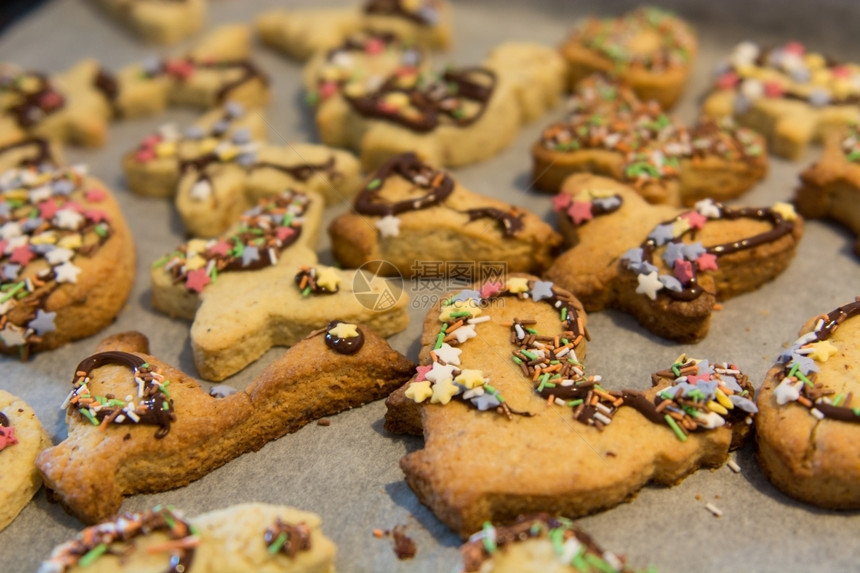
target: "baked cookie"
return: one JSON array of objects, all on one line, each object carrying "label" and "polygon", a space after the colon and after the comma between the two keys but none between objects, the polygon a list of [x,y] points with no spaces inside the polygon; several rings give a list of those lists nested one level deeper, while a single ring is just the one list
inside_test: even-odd
[{"label": "baked cookie", "polygon": [[88,523],[94,523],[116,514],[124,495],[163,491],[188,484],[245,452],[258,450],[268,442],[296,430],[311,421],[384,397],[410,377],[414,365],[394,350],[370,328],[336,320],[302,340],[251,381],[247,387],[220,399],[209,395],[194,379],[148,354],[148,340],[140,333],[126,333],[105,339],[94,354],[76,366],[72,389],[62,407],[67,408],[68,438],[39,456],[36,463],[45,481],[68,511]]},{"label": "baked cookie", "polygon": [[769,370],[760,391],[758,405],[761,411],[757,424],[758,459],[764,472],[775,486],[791,497],[816,506],[844,510],[860,508],[860,466],[856,446],[860,428],[860,413],[855,395],[860,388],[856,367],[856,358],[860,349],[860,296],[855,301],[808,320],[800,330],[800,337],[778,357],[776,364]]},{"label": "baked cookie", "polygon": [[31,407],[20,399],[5,391],[0,390],[0,463],[3,469],[3,479],[0,483],[0,532],[11,523],[42,485],[42,480],[35,466],[36,456],[44,449],[51,446],[51,441]]},{"label": "baked cookie", "polygon": [[[559,86],[551,81],[538,81],[529,88],[534,91],[525,98],[525,87],[530,77],[543,77],[556,68],[551,61],[541,63],[527,43],[505,48],[509,61],[506,73],[497,73],[489,66],[450,68],[440,73],[395,73],[377,87],[374,82],[350,82],[334,96],[321,101],[316,111],[316,122],[322,141],[329,145],[359,150],[363,167],[368,171],[377,168],[393,156],[410,150],[432,165],[459,166],[488,159],[510,144],[525,119],[535,116],[535,102],[551,102],[557,95],[548,92]],[[491,65],[498,66],[498,60],[494,58]]]},{"label": "baked cookie", "polygon": [[133,30],[146,41],[161,44],[174,44],[200,30],[205,23],[208,0],[98,0],[98,3],[114,17]]},{"label": "baked cookie", "polygon": [[655,7],[640,7],[616,19],[589,18],[579,24],[561,47],[561,52],[569,67],[570,89],[574,90],[579,81],[596,72],[612,74],[628,84],[642,100],[655,100],[666,109],[670,108],[677,102],[688,79],[697,51],[696,37],[689,25],[671,12]]},{"label": "baked cookie", "polygon": [[632,189],[613,180],[585,174],[576,174],[567,179],[555,201],[561,231],[571,248],[557,259],[546,273],[548,278],[574,293],[590,312],[613,306],[633,314],[644,327],[657,335],[682,342],[696,342],[706,336],[715,303],[755,289],[779,275],[789,264],[803,232],[803,221],[788,203],[776,203],[773,208],[729,207],[708,199],[697,202],[692,210],[649,205]]},{"label": "baked cookie", "polygon": [[[860,235],[860,134],[857,124],[852,124],[840,132],[835,132],[827,138],[822,156],[817,162],[800,174],[800,184],[794,199],[794,203],[800,213],[807,218],[825,218],[832,219],[846,226],[856,234]],[[860,237],[853,250],[860,257]]]},{"label": "baked cookie", "polygon": [[539,190],[556,193],[569,175],[580,172],[589,172],[610,177],[632,185],[648,202],[690,206],[700,199],[728,200],[738,197],[764,176],[767,170],[767,159],[764,139],[756,133],[738,126],[728,116],[720,119],[703,118],[687,129],[678,119],[668,115],[656,101],[644,102],[638,99],[631,89],[619,83],[606,80],[603,76],[591,76],[578,84],[568,103],[569,112],[566,118],[547,127],[532,148],[534,185]]},{"label": "baked cookie", "polygon": [[586,319],[581,305],[570,293],[549,282],[519,274],[502,283],[490,283],[451,294],[432,309],[425,320],[417,375],[387,399],[386,429],[412,433],[423,429],[425,448],[407,455],[400,462],[408,484],[420,500],[456,533],[467,536],[487,520],[505,522],[523,514],[548,510],[573,517],[611,507],[635,494],[648,481],[671,485],[701,466],[716,467],[726,460],[730,447],[737,447],[750,433],[750,417],[755,411],[752,386],[735,365],[679,357],[670,367],[653,375],[651,391],[608,390],[599,376],[586,374],[583,366]]},{"label": "baked cookie", "polygon": [[231,103],[220,110],[211,112],[182,132],[173,124],[164,125],[155,133],[144,139],[135,150],[125,154],[123,165],[129,187],[136,193],[164,197],[173,197],[187,232],[197,237],[212,237],[224,232],[238,216],[261,200],[281,193],[285,189],[314,192],[322,196],[327,204],[336,203],[354,196],[360,186],[361,176],[358,160],[350,153],[320,145],[300,143],[277,146],[264,143],[265,121],[261,114]]},{"label": "baked cookie", "polygon": [[[368,178],[355,200],[352,211],[334,219],[329,227],[334,257],[347,268],[369,268],[394,271],[405,277],[421,276],[422,261],[433,261],[441,264],[457,261],[480,263],[492,262],[503,267],[509,272],[540,272],[551,263],[553,249],[561,244],[561,237],[539,218],[525,209],[468,191],[447,173],[424,163],[412,152],[394,157]],[[379,263],[383,261],[389,264],[376,267],[362,267],[367,263]]]},{"label": "baked cookie", "polygon": [[446,0],[367,0],[361,9],[350,8],[289,10],[276,9],[259,14],[256,19],[256,28],[263,43],[284,53],[291,58],[302,61],[340,45],[350,36],[359,32],[396,37],[405,44],[424,49],[448,48],[451,42],[451,23],[450,6]]},{"label": "baked cookie", "polygon": [[115,519],[87,527],[72,540],[56,547],[39,569],[39,573],[150,571],[221,573],[248,571],[264,573],[328,573],[334,571],[335,545],[321,532],[321,518],[317,515],[290,507],[248,502],[188,518],[171,506],[157,506],[151,510],[137,513],[125,513]]},{"label": "baked cookie", "polygon": [[801,43],[793,42],[771,49],[763,49],[753,42],[743,42],[735,47],[729,57],[718,70],[712,91],[703,102],[703,113],[716,117],[732,115],[742,124],[751,128],[766,136],[772,151],[777,155],[791,159],[799,159],[810,143],[822,139],[827,133],[860,120],[860,108],[856,103],[860,90],[860,68],[857,64],[837,62],[819,53],[808,51]]},{"label": "baked cookie", "polygon": [[38,170],[32,165],[7,170],[0,174],[0,325],[0,352],[17,355],[24,360],[33,352],[55,348],[68,342],[92,335],[109,325],[122,308],[132,287],[135,259],[132,237],[117,203],[103,183],[88,175],[85,166]]},{"label": "baked cookie", "polygon": [[64,73],[52,76],[43,72],[27,70],[12,64],[0,64],[0,146],[30,137],[39,137],[86,146],[98,146],[103,144],[106,138],[107,123],[113,115],[113,107],[118,93],[115,78],[94,60],[88,59],[80,62]]},{"label": "baked cookie", "polygon": [[295,344],[311,330],[325,326],[334,314],[343,319],[365,324],[386,337],[405,328],[408,321],[406,310],[408,296],[394,283],[362,271],[345,271],[317,264],[316,254],[307,247],[314,243],[321,215],[322,201],[311,193],[287,191],[262,201],[258,206],[244,214],[233,228],[216,240],[193,239],[154,263],[151,271],[153,307],[168,314],[192,320],[191,341],[195,365],[201,377],[210,380],[221,380],[247,366],[271,347]]},{"label": "baked cookie", "polygon": [[632,573],[625,565],[624,557],[603,549],[586,533],[574,525],[570,519],[545,514],[520,516],[514,523],[502,526],[488,522],[465,543],[460,548],[462,567],[459,573],[515,573],[532,572],[555,573],[577,572]]},{"label": "baked cookie", "polygon": [[59,145],[46,139],[38,138],[26,138],[4,145],[0,146],[0,173],[19,167],[28,167],[38,172],[53,170],[63,163]]}]

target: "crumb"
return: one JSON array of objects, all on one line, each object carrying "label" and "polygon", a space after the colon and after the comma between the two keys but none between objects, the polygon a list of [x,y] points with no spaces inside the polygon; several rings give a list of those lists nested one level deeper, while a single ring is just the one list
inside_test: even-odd
[{"label": "crumb", "polygon": [[723,305],[719,303],[715,303],[713,306],[713,310],[718,311],[722,310],[723,309]]},{"label": "crumb", "polygon": [[123,438],[123,441],[127,441],[131,439],[131,435],[130,433],[126,433]]},{"label": "crumb", "polygon": [[322,418],[317,421],[317,425],[327,427],[331,425],[331,421],[330,420],[325,418]]},{"label": "crumb", "polygon": [[405,525],[396,525],[392,531],[394,542],[393,549],[399,560],[411,559],[416,555],[417,549],[414,542],[405,532]]},{"label": "crumb", "polygon": [[747,326],[746,328],[745,326],[745,331],[747,332],[751,332],[751,328]]},{"label": "crumb", "polygon": [[720,496],[719,495],[715,495],[714,498],[716,499],[720,499]]},{"label": "crumb", "polygon": [[701,494],[696,494],[695,499],[698,501],[700,501],[702,498]]},{"label": "crumb", "polygon": [[609,457],[617,457],[617,454],[613,452],[609,451],[611,452],[606,452],[606,456]]}]

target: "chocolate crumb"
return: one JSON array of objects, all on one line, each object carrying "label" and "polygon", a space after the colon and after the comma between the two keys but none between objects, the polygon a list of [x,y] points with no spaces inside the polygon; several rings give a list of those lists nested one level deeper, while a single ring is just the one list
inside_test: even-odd
[{"label": "chocolate crumb", "polygon": [[317,425],[327,427],[331,425],[331,421],[327,419],[323,418],[317,421]]},{"label": "chocolate crumb", "polygon": [[130,433],[126,433],[123,438],[123,441],[127,441],[131,439],[131,435]]},{"label": "chocolate crumb", "polygon": [[695,498],[697,501],[702,499],[702,498],[701,494],[697,494],[695,497]]},{"label": "chocolate crumb", "polygon": [[392,531],[394,543],[393,548],[395,554],[399,560],[411,559],[416,555],[417,549],[414,542],[405,532],[405,525],[396,525]]}]

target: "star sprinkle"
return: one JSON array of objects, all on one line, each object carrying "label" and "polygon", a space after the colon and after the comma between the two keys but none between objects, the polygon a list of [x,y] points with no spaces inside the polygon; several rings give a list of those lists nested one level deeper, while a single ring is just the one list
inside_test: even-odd
[{"label": "star sprinkle", "polygon": [[688,220],[682,217],[675,220],[672,224],[672,231],[675,237],[679,237],[685,233],[691,228]]},{"label": "star sprinkle", "polygon": [[425,366],[416,366],[416,374],[415,381],[420,382],[426,380],[426,376],[428,372],[432,370],[434,365],[430,364]]},{"label": "star sprinkle", "polygon": [[483,312],[474,299],[468,299],[463,301],[456,301],[449,305],[443,306],[440,312],[439,319],[442,322],[450,322],[459,318],[474,317],[479,315]]},{"label": "star sprinkle", "polygon": [[425,372],[425,379],[432,382],[437,382],[447,378],[452,378],[456,369],[456,367],[452,364],[443,365],[435,361],[431,366],[428,371]]},{"label": "star sprinkle", "polygon": [[482,298],[480,293],[478,291],[470,289],[464,289],[458,293],[453,297],[453,301],[458,302],[462,302],[467,300],[472,299],[478,300]]},{"label": "star sprinkle", "polygon": [[659,279],[666,289],[670,290],[674,292],[681,292],[683,289],[683,285],[678,279],[673,276],[669,275],[659,275]]},{"label": "star sprinkle", "polygon": [[452,333],[460,344],[461,344],[468,340],[477,336],[475,329],[475,325],[470,324],[462,326],[457,329]]},{"label": "star sprinkle", "polygon": [[558,212],[564,210],[570,206],[572,200],[571,196],[566,193],[559,193],[553,197],[552,201],[553,205],[553,211]]},{"label": "star sprinkle", "polygon": [[685,244],[683,250],[683,258],[689,261],[693,261],[706,252],[704,245],[700,242],[694,242],[696,243]]},{"label": "star sprinkle", "polygon": [[805,375],[808,375],[813,372],[820,372],[818,367],[813,359],[805,356],[799,355],[794,355],[793,358],[793,363],[798,365],[798,370]]},{"label": "star sprinkle", "polygon": [[55,278],[58,283],[77,283],[77,277],[80,273],[81,269],[68,261],[58,266],[54,267]]},{"label": "star sprinkle", "polygon": [[484,411],[498,407],[501,403],[495,395],[486,392],[470,400],[479,411]]},{"label": "star sprinkle", "polygon": [[694,206],[696,211],[703,216],[711,219],[720,218],[720,208],[710,199],[704,199],[696,202]]},{"label": "star sprinkle", "polygon": [[701,229],[704,225],[708,218],[703,214],[697,211],[691,211],[681,215],[681,217],[685,219],[689,225],[689,229]]},{"label": "star sprinkle", "polygon": [[381,237],[385,238],[392,237],[397,237],[400,233],[399,228],[401,220],[395,216],[390,215],[386,215],[376,222],[375,226],[379,230]]},{"label": "star sprinkle", "polygon": [[431,397],[435,393],[431,388],[430,382],[424,381],[420,381],[418,382],[412,382],[405,392],[406,398],[412,399],[415,403],[420,403]]},{"label": "star sprinkle", "polygon": [[38,207],[40,212],[40,216],[45,219],[52,219],[55,215],[58,210],[59,210],[59,206],[53,197],[49,199],[38,204]]},{"label": "star sprinkle", "polygon": [[488,298],[500,292],[501,292],[503,286],[501,282],[488,282],[481,286],[480,293],[481,298],[484,299]]},{"label": "star sprinkle", "polygon": [[462,349],[455,348],[444,342],[442,346],[434,351],[437,357],[449,365],[460,365],[460,360],[459,356],[462,352]]},{"label": "star sprinkle", "polygon": [[100,202],[106,199],[106,192],[104,189],[96,188],[92,188],[87,190],[84,195],[86,200],[89,202]]},{"label": "star sprinkle", "polygon": [[206,272],[205,269],[197,269],[188,273],[185,285],[188,290],[198,293],[201,293],[206,286],[211,283],[211,279]]},{"label": "star sprinkle", "polygon": [[33,329],[39,337],[40,336],[56,330],[55,324],[56,312],[46,312],[41,309],[37,309],[35,318],[28,323],[28,328]]},{"label": "star sprinkle", "polygon": [[210,181],[203,179],[194,183],[190,191],[191,198],[196,201],[204,201],[210,198],[213,190]]},{"label": "star sprinkle", "polygon": [[431,404],[440,404],[445,405],[449,403],[453,397],[461,391],[459,387],[453,383],[452,378],[446,378],[433,385],[432,394],[430,401]]},{"label": "star sprinkle", "polygon": [[833,355],[837,354],[838,350],[831,342],[825,340],[816,343],[812,345],[812,351],[808,353],[808,356],[818,362],[825,362]]},{"label": "star sprinkle", "polygon": [[316,283],[323,288],[332,292],[337,292],[340,282],[340,278],[335,269],[331,267],[319,267],[316,272]]},{"label": "star sprinkle", "polygon": [[540,301],[546,299],[551,299],[554,295],[552,289],[554,283],[550,281],[546,281],[536,280],[533,285],[531,292],[531,295],[534,301]]},{"label": "star sprinkle", "polygon": [[778,405],[783,405],[789,402],[797,401],[800,396],[800,391],[804,382],[800,381],[793,384],[789,378],[784,378],[780,384],[774,389],[774,395],[776,398]]},{"label": "star sprinkle", "polygon": [[633,263],[642,263],[643,252],[642,248],[634,247],[625,252],[621,257],[621,260],[627,261],[632,264]]},{"label": "star sprinkle", "polygon": [[694,275],[692,265],[690,262],[682,259],[676,259],[673,270],[676,278],[683,284],[688,284],[693,279]]},{"label": "star sprinkle", "polygon": [[672,224],[660,224],[648,235],[648,239],[652,240],[657,246],[661,246],[675,237]]},{"label": "star sprinkle", "polygon": [[698,257],[695,261],[697,266],[699,270],[703,271],[712,270],[718,270],[717,257],[715,254],[705,253]]},{"label": "star sprinkle", "polygon": [[54,218],[54,222],[56,226],[62,229],[75,230],[80,226],[84,219],[82,215],[70,208],[65,208],[58,211],[57,212]]},{"label": "star sprinkle", "polygon": [[481,386],[485,383],[482,371],[477,369],[465,369],[453,380],[456,382],[464,386],[468,389],[472,389]]},{"label": "star sprinkle", "polygon": [[510,278],[506,283],[506,287],[509,292],[515,294],[527,292],[529,291],[528,278],[516,277],[514,278]]},{"label": "star sprinkle", "polygon": [[672,242],[667,245],[662,257],[667,266],[672,267],[676,260],[685,258],[684,249],[684,243],[676,242]]},{"label": "star sprinkle", "polygon": [[29,246],[25,245],[13,249],[9,260],[13,263],[20,264],[24,266],[28,265],[31,260],[36,256],[31,250]]},{"label": "star sprinkle", "polygon": [[295,234],[295,232],[292,228],[288,227],[282,227],[284,226],[276,228],[276,236],[279,241],[283,242],[288,238]]},{"label": "star sprinkle", "polygon": [[72,250],[60,247],[51,249],[44,254],[45,258],[50,265],[57,265],[68,261],[73,257],[74,253]]},{"label": "star sprinkle", "polygon": [[656,272],[652,272],[647,274],[641,274],[637,275],[638,285],[635,291],[638,294],[645,294],[652,300],[656,300],[657,296],[657,292],[663,288],[663,285],[660,281]]},{"label": "star sprinkle", "polygon": [[342,322],[338,322],[336,326],[328,331],[331,335],[341,339],[358,337],[359,333],[355,324]]},{"label": "star sprinkle", "polygon": [[249,245],[243,249],[241,257],[242,257],[242,267],[249,266],[249,265],[260,260],[259,250],[257,246]]},{"label": "star sprinkle", "polygon": [[207,251],[210,255],[217,256],[226,257],[231,249],[231,245],[227,241],[221,240],[208,247]]},{"label": "star sprinkle", "polygon": [[23,330],[10,322],[7,322],[3,329],[0,329],[0,340],[8,347],[20,346],[26,343]]},{"label": "star sprinkle", "polygon": [[592,206],[590,202],[573,201],[573,204],[567,209],[567,213],[571,218],[575,225],[579,225],[588,220],[593,219]]},{"label": "star sprinkle", "polygon": [[797,218],[797,214],[795,210],[793,205],[788,203],[782,202],[777,202],[772,206],[772,210],[782,216],[783,219],[787,221],[795,221]]}]

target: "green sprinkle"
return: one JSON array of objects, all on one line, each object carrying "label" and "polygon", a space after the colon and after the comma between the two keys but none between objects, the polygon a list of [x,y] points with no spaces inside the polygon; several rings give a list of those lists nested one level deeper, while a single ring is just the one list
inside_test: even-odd
[{"label": "green sprinkle", "polygon": [[495,530],[489,520],[483,524],[483,544],[486,551],[490,554],[494,553],[498,549],[494,538],[495,536]]},{"label": "green sprinkle", "polygon": [[100,223],[94,227],[94,232],[101,237],[105,237],[107,234],[107,229],[105,225]]},{"label": "green sprinkle", "polygon": [[531,360],[533,360],[537,359],[537,356],[533,353],[527,350],[521,350],[521,353]]},{"label": "green sprinkle", "polygon": [[560,310],[560,320],[562,321],[566,321],[568,317],[568,312],[567,307],[562,307]]},{"label": "green sprinkle", "polygon": [[445,335],[443,332],[440,332],[437,337],[436,344],[435,342],[434,349],[438,349],[442,346]]},{"label": "green sprinkle", "polygon": [[539,535],[544,525],[540,522],[536,522],[530,527],[530,531],[531,535],[535,536]]},{"label": "green sprinkle", "polygon": [[523,364],[522,360],[516,356],[512,356],[513,361],[517,364],[519,365]]},{"label": "green sprinkle", "polygon": [[107,406],[114,407],[124,407],[126,404],[126,402],[122,400],[116,399],[112,399],[107,402]]},{"label": "green sprinkle", "polygon": [[567,402],[567,405],[571,407],[575,407],[583,403],[585,401],[582,399],[575,399],[577,400],[572,400]]},{"label": "green sprinkle", "polygon": [[462,119],[465,115],[465,111],[461,108],[457,108],[453,110],[452,109],[451,115],[456,119]]},{"label": "green sprinkle", "polygon": [[286,542],[288,537],[286,531],[280,534],[270,546],[268,546],[268,553],[273,555],[277,553],[283,546]]},{"label": "green sprinkle", "polygon": [[680,363],[676,363],[671,366],[671,369],[673,373],[677,377],[681,376],[680,375],[680,368],[681,364]]},{"label": "green sprinkle", "polygon": [[569,343],[569,340],[566,338],[561,338],[561,342],[566,345],[567,344]]},{"label": "green sprinkle", "polygon": [[456,311],[449,314],[450,317],[455,318],[460,318],[472,316],[470,311]]},{"label": "green sprinkle", "polygon": [[533,328],[526,328],[526,331],[531,334],[536,335],[538,334],[538,330]]},{"label": "green sprinkle", "polygon": [[605,573],[615,573],[616,570],[611,566],[604,560],[598,556],[593,554],[587,554],[583,557],[587,563],[593,567]]},{"label": "green sprinkle", "polygon": [[189,530],[193,536],[198,534],[198,528],[194,525],[190,523],[188,524],[189,528]]},{"label": "green sprinkle", "polygon": [[168,261],[175,256],[182,255],[178,252],[174,252],[164,256],[153,263],[152,264],[152,268],[159,268],[164,265]]},{"label": "green sprinkle", "polygon": [[832,404],[835,407],[839,405],[842,401],[844,398],[844,394],[840,393],[833,399]]},{"label": "green sprinkle", "polygon": [[545,374],[540,377],[540,381],[539,385],[537,389],[538,392],[542,391],[546,385],[549,375]]},{"label": "green sprinkle", "polygon": [[25,287],[25,282],[23,281],[16,284],[9,289],[0,299],[0,303],[5,302],[11,298],[20,290]]},{"label": "green sprinkle", "polygon": [[99,557],[106,552],[108,548],[108,544],[102,543],[95,547],[89,551],[77,562],[80,567],[86,567],[92,564]]},{"label": "green sprinkle", "polygon": [[376,178],[372,180],[367,184],[367,189],[369,190],[373,190],[378,188],[381,184],[381,180],[377,178]]},{"label": "green sprinkle", "polygon": [[162,409],[165,411],[169,411],[170,409],[169,403],[167,401],[163,401],[165,402],[162,402]]},{"label": "green sprinkle", "polygon": [[855,416],[860,416],[860,408],[851,408],[852,411]]},{"label": "green sprinkle", "polygon": [[305,95],[305,101],[307,105],[315,106],[319,102],[320,98],[318,92],[310,91]]},{"label": "green sprinkle", "polygon": [[168,514],[162,514],[162,516],[170,528],[170,529],[174,529],[176,527],[176,523],[174,519]]},{"label": "green sprinkle", "polygon": [[210,273],[210,277],[211,283],[215,283],[217,281],[218,275],[217,266],[213,265]]},{"label": "green sprinkle", "polygon": [[93,425],[99,425],[99,422],[97,420],[88,409],[82,409],[80,410],[79,410],[83,416],[89,420]]},{"label": "green sprinkle", "polygon": [[560,361],[558,360],[551,360],[550,363],[552,365],[560,364]]},{"label": "green sprinkle", "polygon": [[582,571],[588,571],[589,567],[587,562],[582,558],[587,548],[583,545],[581,545],[577,553],[572,560],[571,564],[579,570]]},{"label": "green sprinkle", "polygon": [[786,376],[790,378],[796,375],[797,371],[798,371],[799,365],[798,363],[794,363]]},{"label": "green sprinkle", "polygon": [[150,368],[150,364],[147,362],[145,362],[141,364],[140,368],[142,369],[146,369]]},{"label": "green sprinkle", "polygon": [[559,527],[552,529],[548,532],[548,536],[553,546],[554,551],[558,555],[562,554],[564,545],[563,537],[565,532],[564,528]]},{"label": "green sprinkle", "polygon": [[849,161],[854,162],[860,160],[860,151],[852,151],[851,153],[847,155],[846,159]]},{"label": "green sprinkle", "polygon": [[674,432],[680,441],[686,442],[687,438],[685,434],[681,429],[676,422],[671,416],[667,414],[663,417]]},{"label": "green sprinkle", "polygon": [[311,292],[311,288],[308,286],[302,291],[302,295],[303,297],[307,297],[309,296]]}]

